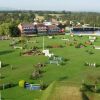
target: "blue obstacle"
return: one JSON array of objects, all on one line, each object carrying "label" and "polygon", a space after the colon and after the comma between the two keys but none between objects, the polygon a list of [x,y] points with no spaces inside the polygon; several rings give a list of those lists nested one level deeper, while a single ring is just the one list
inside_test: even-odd
[{"label": "blue obstacle", "polygon": [[54,56],[50,58],[49,61],[50,64],[55,64],[59,65],[59,63],[63,62],[63,58],[62,57],[58,57]]},{"label": "blue obstacle", "polygon": [[32,85],[31,90],[40,90],[40,86],[33,86]]},{"label": "blue obstacle", "polygon": [[25,86],[26,89],[33,90],[40,90],[41,88],[40,84],[32,84],[26,83]]}]

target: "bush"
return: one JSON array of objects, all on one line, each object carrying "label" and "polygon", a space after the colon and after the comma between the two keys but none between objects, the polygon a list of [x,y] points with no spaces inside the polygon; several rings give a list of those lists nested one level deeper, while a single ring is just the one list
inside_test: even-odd
[{"label": "bush", "polygon": [[41,70],[34,70],[31,76],[30,75],[30,79],[36,79],[40,77],[41,76],[40,71]]},{"label": "bush", "polygon": [[0,90],[3,90],[3,84],[0,84]]},{"label": "bush", "polygon": [[65,64],[65,62],[61,62],[60,65],[64,66]]},{"label": "bush", "polygon": [[63,45],[59,45],[60,49],[61,48],[65,47]]},{"label": "bush", "polygon": [[71,43],[68,45],[73,46],[73,44]]},{"label": "bush", "polygon": [[89,99],[85,92],[82,91],[82,97],[83,99],[81,100],[89,100]]},{"label": "bush", "polygon": [[80,90],[80,91],[84,92],[88,90],[87,89],[85,82],[83,85],[82,83],[82,86]]},{"label": "bush", "polygon": [[6,83],[5,85],[4,83],[4,88],[7,89],[7,88],[11,88],[12,84],[10,83]]},{"label": "bush", "polygon": [[70,60],[66,58],[63,58],[64,63],[65,62]]},{"label": "bush", "polygon": [[47,48],[51,48],[53,47],[49,45],[47,46],[45,47]]},{"label": "bush", "polygon": [[36,50],[40,48],[36,46],[35,46],[31,49]]},{"label": "bush", "polygon": [[61,45],[52,45],[52,48],[63,48],[65,46]]},{"label": "bush", "polygon": [[93,51],[89,51],[90,56],[91,55],[95,53]]},{"label": "bush", "polygon": [[74,47],[77,48],[81,48],[85,46],[81,43],[78,44]]},{"label": "bush", "polygon": [[6,83],[4,84],[0,84],[0,90],[3,90],[3,87],[5,89],[10,88],[16,86],[12,83]]},{"label": "bush", "polygon": [[40,83],[41,90],[43,90],[47,88],[49,86],[47,84],[42,81]]},{"label": "bush", "polygon": [[100,93],[100,85],[97,85],[97,88],[95,92],[98,93]]}]

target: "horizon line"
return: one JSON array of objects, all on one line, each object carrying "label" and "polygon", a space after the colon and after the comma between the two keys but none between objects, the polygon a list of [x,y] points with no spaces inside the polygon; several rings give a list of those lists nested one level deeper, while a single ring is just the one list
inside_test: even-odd
[{"label": "horizon line", "polygon": [[39,12],[37,11],[45,12],[43,11],[54,12],[61,12],[65,11],[65,13],[70,12],[82,12],[89,13],[87,12],[94,13],[100,13],[100,11],[93,11],[83,10],[85,11],[81,10],[77,11],[76,9],[76,11],[70,10],[39,10],[27,9],[1,9],[0,12],[5,11],[5,12],[8,11],[31,11],[35,12],[33,11]]}]

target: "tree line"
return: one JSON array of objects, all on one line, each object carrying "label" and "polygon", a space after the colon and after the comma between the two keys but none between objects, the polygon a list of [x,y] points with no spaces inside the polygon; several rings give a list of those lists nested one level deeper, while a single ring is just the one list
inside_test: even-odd
[{"label": "tree line", "polygon": [[63,21],[67,22],[65,24],[66,26],[70,26],[70,21],[73,21],[75,23],[80,22],[82,24],[90,24],[91,26],[95,26],[94,25],[98,27],[100,27],[100,13],[92,12],[73,12],[67,11],[69,12],[65,11],[33,11],[29,10],[31,11],[1,11],[0,14],[0,35],[7,35],[14,36],[18,36],[19,31],[17,27],[18,24],[21,23],[28,23],[32,22],[30,23],[34,22],[34,20],[36,16],[36,15],[41,16],[45,17],[44,18],[44,20],[42,22],[45,20],[50,21],[52,17],[53,18],[56,19],[58,21]]}]

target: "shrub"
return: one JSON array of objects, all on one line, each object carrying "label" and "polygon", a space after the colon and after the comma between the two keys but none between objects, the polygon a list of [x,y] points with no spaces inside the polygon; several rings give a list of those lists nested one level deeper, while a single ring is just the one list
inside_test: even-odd
[{"label": "shrub", "polygon": [[31,79],[36,79],[40,77],[40,70],[34,70],[30,78]]},{"label": "shrub", "polygon": [[100,93],[100,85],[95,86],[97,87],[96,92],[95,90],[96,93]]},{"label": "shrub", "polygon": [[82,91],[82,97],[83,99],[81,100],[89,100],[89,99],[85,92]]},{"label": "shrub", "polygon": [[3,84],[0,84],[0,90],[3,90]]},{"label": "shrub", "polygon": [[89,64],[90,63],[86,62],[85,61],[84,66],[89,66]]},{"label": "shrub", "polygon": [[82,91],[87,91],[86,84],[82,84],[81,92]]},{"label": "shrub", "polygon": [[48,45],[47,48],[52,48],[52,46]]},{"label": "shrub", "polygon": [[74,47],[77,48],[81,48],[85,46],[81,43],[78,44]]},{"label": "shrub", "polygon": [[61,48],[65,47],[63,45],[59,45],[60,49]]},{"label": "shrub", "polygon": [[73,46],[73,44],[71,43],[68,45]]},{"label": "shrub", "polygon": [[49,86],[47,84],[42,81],[41,80],[40,85],[41,90],[43,90],[47,88]]},{"label": "shrub", "polygon": [[36,50],[40,48],[36,46],[35,46],[31,49]]},{"label": "shrub", "polygon": [[61,45],[52,45],[52,48],[63,48],[65,46]]},{"label": "shrub", "polygon": [[6,83],[4,84],[0,84],[0,90],[3,90],[3,87],[5,89],[10,88],[16,86],[12,83]]},{"label": "shrub", "polygon": [[66,64],[63,62],[61,62],[60,65],[62,65],[62,66]]},{"label": "shrub", "polygon": [[64,63],[65,62],[70,60],[66,58],[63,58]]},{"label": "shrub", "polygon": [[89,51],[90,56],[91,55],[95,53],[93,51]]},{"label": "shrub", "polygon": [[13,87],[12,86],[12,84],[11,83],[8,83],[4,84],[4,87],[5,89]]}]

